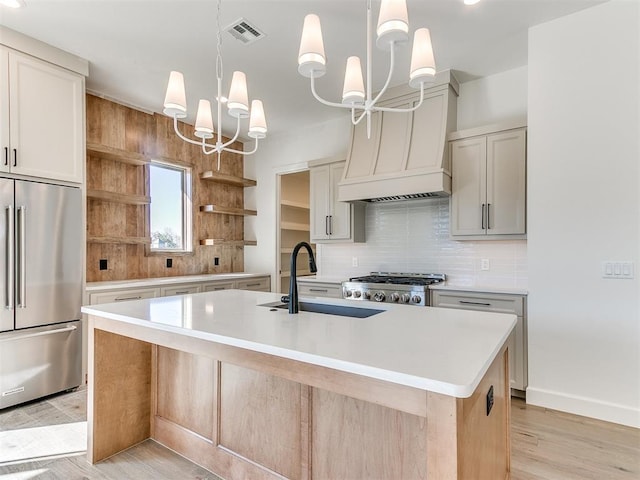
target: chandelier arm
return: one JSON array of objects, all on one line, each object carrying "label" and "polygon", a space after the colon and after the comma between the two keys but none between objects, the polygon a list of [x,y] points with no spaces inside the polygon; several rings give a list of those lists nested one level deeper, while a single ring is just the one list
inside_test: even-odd
[{"label": "chandelier arm", "polygon": [[311,85],[311,90],[314,96],[319,102],[328,106],[343,108],[351,109],[353,107],[350,105],[345,105],[341,103],[330,102],[330,101],[325,100],[319,96],[315,89],[315,85],[314,78],[313,76],[310,77]]},{"label": "chandelier arm", "polygon": [[384,85],[375,98],[371,101],[370,106],[374,106],[384,93],[387,89],[390,83],[392,76],[395,64],[395,50],[396,42],[391,42],[390,55],[390,63],[389,72],[386,81]]},{"label": "chandelier arm", "polygon": [[[237,120],[237,128],[234,136],[227,142],[221,145],[221,148],[224,148],[236,141],[239,136],[240,128],[240,117],[238,117]],[[218,128],[219,130],[219,134],[218,132],[220,139],[222,136],[220,129],[221,130],[220,126]]]},{"label": "chandelier arm", "polygon": [[365,116],[366,116],[367,112],[366,110],[363,111],[360,116],[356,119],[355,116],[355,109],[352,109],[352,123],[354,126],[359,124]]},{"label": "chandelier arm", "polygon": [[258,143],[259,139],[255,137],[255,144],[253,150],[249,151],[242,151],[233,149],[225,148],[224,151],[244,155],[250,155],[256,153],[256,152],[258,148]]},{"label": "chandelier arm", "polygon": [[377,111],[381,111],[401,113],[408,113],[414,111],[419,108],[422,104],[424,99],[424,85],[425,84],[421,83],[420,94],[420,99],[418,103],[412,107],[408,108],[403,108],[381,107],[373,106],[371,110]]},{"label": "chandelier arm", "polygon": [[192,144],[200,146],[202,145],[204,148],[204,145],[208,146],[212,146],[213,145],[205,144],[204,139],[201,141],[196,141],[189,138],[181,134],[181,133],[178,128],[178,121],[177,117],[174,116],[174,129],[177,136],[184,141],[185,141]]}]

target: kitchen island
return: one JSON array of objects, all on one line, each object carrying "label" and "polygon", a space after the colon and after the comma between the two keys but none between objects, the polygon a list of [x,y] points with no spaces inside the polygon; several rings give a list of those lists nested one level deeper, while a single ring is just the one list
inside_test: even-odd
[{"label": "kitchen island", "polygon": [[[280,294],[231,290],[82,307],[89,317],[88,457],[93,464],[150,437],[227,479],[365,479],[509,479],[510,461],[509,418],[508,341],[517,320],[513,315],[371,303],[380,313],[364,318],[305,312],[290,316],[286,310],[262,306],[279,300]],[[341,307],[354,305],[344,300],[322,299],[322,303]]]}]

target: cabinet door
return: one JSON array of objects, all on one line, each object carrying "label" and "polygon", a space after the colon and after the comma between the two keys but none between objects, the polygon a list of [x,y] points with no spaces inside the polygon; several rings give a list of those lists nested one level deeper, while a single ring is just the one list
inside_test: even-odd
[{"label": "cabinet door", "polygon": [[33,176],[81,183],[83,178],[84,148],[84,80],[82,76],[25,55],[9,51],[10,138],[11,156],[15,156],[15,167],[11,162],[11,172]]},{"label": "cabinet door", "polygon": [[338,184],[341,180],[345,163],[344,161],[330,165],[330,184],[331,204],[329,226],[329,238],[339,240],[347,240],[351,238],[351,204],[338,201]]},{"label": "cabinet door", "polygon": [[1,149],[0,167],[0,171],[9,171],[10,140],[9,129],[9,87],[8,80],[9,76],[8,69],[8,50],[0,47],[0,145]]},{"label": "cabinet door", "polygon": [[487,136],[487,216],[486,225],[488,234],[522,234],[526,232],[525,216],[526,208],[525,204],[526,192],[526,153],[525,130],[521,129]]},{"label": "cabinet door", "polygon": [[310,211],[311,221],[310,230],[311,242],[329,239],[329,221],[331,197],[331,174],[330,165],[324,165],[322,166],[314,167],[310,169]]},{"label": "cabinet door", "polygon": [[455,141],[450,143],[452,179],[451,214],[451,235],[482,235],[486,233],[484,218],[486,206],[486,138],[482,136]]}]

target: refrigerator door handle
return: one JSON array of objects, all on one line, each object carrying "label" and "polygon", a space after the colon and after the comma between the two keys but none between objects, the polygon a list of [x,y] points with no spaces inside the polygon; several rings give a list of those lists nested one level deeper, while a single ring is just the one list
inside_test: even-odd
[{"label": "refrigerator door handle", "polygon": [[13,206],[11,205],[5,207],[6,223],[6,242],[5,251],[7,268],[5,272],[5,308],[13,311],[14,305],[14,291],[15,269],[14,236],[14,223]]},{"label": "refrigerator door handle", "polygon": [[25,339],[35,337],[54,334],[73,331],[77,329],[76,325],[72,325],[61,328],[52,330],[48,330],[16,336],[8,336],[5,338],[0,338],[0,343],[4,341],[13,341]]},{"label": "refrigerator door handle", "polygon": [[17,306],[20,308],[26,308],[26,230],[26,209],[24,205],[17,208],[18,228],[19,241],[18,242],[18,250],[19,264],[18,269],[19,285]]}]

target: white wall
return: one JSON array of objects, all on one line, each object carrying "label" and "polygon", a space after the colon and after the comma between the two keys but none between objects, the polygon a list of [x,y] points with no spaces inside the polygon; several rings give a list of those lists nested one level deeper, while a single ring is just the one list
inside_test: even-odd
[{"label": "white wall", "polygon": [[526,122],[527,112],[527,67],[525,66],[472,81],[460,84],[457,112],[457,129],[461,130],[503,122]]},{"label": "white wall", "polygon": [[245,157],[244,169],[246,178],[257,179],[257,187],[245,189],[245,208],[256,209],[259,214],[255,217],[245,217],[245,238],[257,240],[257,246],[244,247],[245,272],[271,273],[272,288],[275,292],[277,283],[276,261],[277,199],[276,176],[281,173],[297,171],[306,169],[308,161],[320,158],[346,156],[350,129],[349,117],[345,115],[335,120],[319,125],[308,126],[282,136],[273,136],[261,141],[259,150],[253,156]]},{"label": "white wall", "polygon": [[[526,398],[529,403],[640,427],[640,387],[639,248],[640,199],[639,194],[640,131],[639,112],[640,7],[636,1],[614,0],[609,2],[533,28],[529,32],[528,98],[529,120],[528,166],[529,344],[529,387]],[[627,260],[635,262],[636,280],[610,280],[601,278],[601,262],[606,260]]]}]

